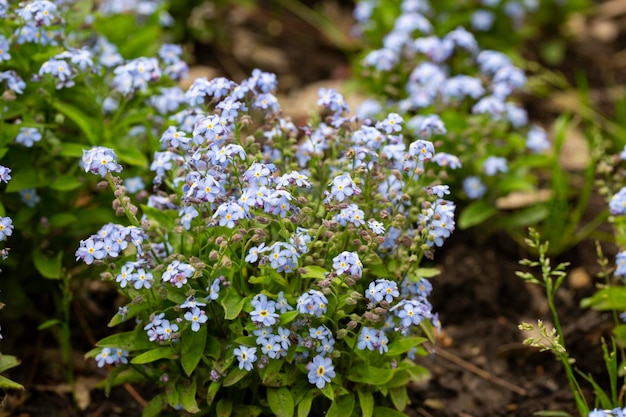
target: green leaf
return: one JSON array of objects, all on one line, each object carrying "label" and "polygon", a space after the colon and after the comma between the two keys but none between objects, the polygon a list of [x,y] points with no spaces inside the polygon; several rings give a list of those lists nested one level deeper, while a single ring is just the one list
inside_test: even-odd
[{"label": "green leaf", "polygon": [[[51,319],[47,320],[39,325],[36,329],[40,331],[63,323],[60,319]],[[1,369],[0,372],[2,372]]]},{"label": "green leaf", "polygon": [[264,411],[261,407],[250,405],[239,405],[235,404],[233,411],[233,417],[256,417],[260,415]]},{"label": "green leaf", "polygon": [[397,369],[392,379],[387,383],[387,387],[391,389],[391,388],[395,388],[403,386],[403,387],[407,385],[411,379],[408,371],[404,369]]},{"label": "green leaf", "polygon": [[3,376],[0,375],[0,388],[3,389],[10,389],[23,390],[24,386]]},{"label": "green leaf", "polygon": [[131,360],[131,363],[136,364],[141,364],[150,363],[162,359],[174,359],[176,355],[176,350],[172,347],[159,347],[143,353],[137,356]]},{"label": "green leaf", "polygon": [[237,367],[232,369],[230,373],[224,378],[223,382],[223,386],[226,387],[232,386],[238,382],[248,374],[249,372],[244,369],[240,369]]},{"label": "green leaf", "polygon": [[271,359],[267,365],[260,371],[260,375],[263,383],[266,384],[276,378],[279,373],[282,366],[283,360],[277,359]]},{"label": "green leaf", "polygon": [[397,410],[402,411],[405,409],[409,402],[409,399],[407,391],[406,386],[402,386],[400,387],[390,388],[389,394],[393,403]]},{"label": "green leaf", "polygon": [[316,395],[315,391],[308,390],[306,394],[298,404],[297,409],[297,417],[307,417],[309,416],[313,400]]},{"label": "green leaf", "polygon": [[126,163],[130,165],[146,168],[149,166],[149,161],[145,154],[140,151],[136,148],[118,148],[117,150],[118,160],[121,162]]},{"label": "green leaf", "polygon": [[479,200],[472,203],[465,208],[461,213],[459,217],[458,224],[461,229],[466,229],[482,223],[497,213],[497,209],[488,202],[483,200]]},{"label": "green leaf", "polygon": [[417,282],[422,278],[431,278],[441,274],[441,271],[437,268],[418,268],[414,273],[410,275],[411,282],[412,281]]},{"label": "green leaf", "polygon": [[407,352],[413,348],[427,341],[427,339],[422,337],[410,337],[406,338],[403,338],[396,340],[389,344],[389,349],[387,353],[388,356],[392,356],[401,354]]},{"label": "green leaf", "polygon": [[204,352],[207,340],[207,328],[205,325],[201,325],[197,333],[190,330],[184,336],[181,345],[181,364],[185,373],[189,376],[194,370],[200,361]]},{"label": "green leaf", "polygon": [[167,409],[167,402],[166,397],[164,393],[162,393],[152,398],[148,403],[144,409],[142,413],[142,417],[156,417],[160,415],[163,410]]},{"label": "green leaf", "polygon": [[355,403],[355,399],[353,394],[349,394],[338,397],[331,405],[326,415],[328,417],[340,417],[351,416],[354,408]]},{"label": "green leaf", "polygon": [[348,379],[354,382],[375,385],[385,385],[393,376],[395,370],[391,369],[377,368],[369,366],[354,366],[349,372],[347,376]]},{"label": "green leaf", "polygon": [[38,247],[33,252],[33,261],[36,268],[39,273],[44,277],[50,279],[57,279],[61,278],[62,268],[62,260],[63,252],[61,251],[53,258],[46,258]]},{"label": "green leaf", "polygon": [[77,125],[85,136],[87,140],[91,145],[95,145],[99,143],[99,136],[95,129],[96,121],[78,108],[64,102],[57,100],[55,100],[52,104],[54,108],[65,115]]},{"label": "green leaf", "polygon": [[305,273],[301,275],[303,279],[304,278],[311,278],[320,280],[325,278],[325,274],[329,272],[325,269],[319,266],[314,265],[304,266]]},{"label": "green leaf", "polygon": [[379,417],[406,417],[406,414],[400,412],[391,408],[385,407],[380,407],[380,406],[374,408],[374,416]]},{"label": "green leaf", "polygon": [[295,319],[298,315],[298,311],[294,310],[290,311],[288,311],[280,315],[280,322],[281,326],[283,326],[289,323]]},{"label": "green leaf", "polygon": [[292,395],[290,391],[287,387],[282,387],[278,388],[267,388],[267,397],[270,408],[274,414],[278,417],[292,417],[294,413],[294,404]]},{"label": "green leaf", "polygon": [[332,385],[328,383],[319,391],[325,396],[328,398],[332,401],[334,401],[335,400],[333,387],[332,386]]},{"label": "green leaf", "polygon": [[6,188],[6,193],[16,192],[32,188],[38,188],[47,186],[50,182],[50,179],[46,177],[41,170],[37,171],[32,166],[12,173],[12,178]]},{"label": "green leaf", "polygon": [[0,373],[2,373],[7,370],[16,367],[20,365],[20,361],[14,356],[10,355],[6,355],[0,354]]},{"label": "green leaf", "polygon": [[226,398],[222,398],[217,404],[216,409],[216,413],[217,417],[230,417],[232,410],[233,406],[231,400]]},{"label": "green leaf", "polygon": [[168,383],[165,388],[166,396],[168,404],[173,408],[178,406],[180,403],[179,395],[179,391],[177,389],[177,383]]},{"label": "green leaf", "polygon": [[221,382],[217,381],[213,381],[209,386],[207,390],[207,396],[206,400],[208,405],[210,406],[213,402],[218,392],[221,387]]},{"label": "green leaf", "polygon": [[59,191],[68,191],[76,189],[83,186],[84,182],[76,176],[69,175],[67,176],[61,176],[56,178],[49,187],[52,189]]},{"label": "green leaf", "polygon": [[516,210],[511,214],[503,218],[499,219],[497,225],[500,225],[504,227],[515,228],[534,225],[545,219],[550,213],[549,208],[544,204],[537,204],[535,205]]},{"label": "green leaf", "polygon": [[79,158],[82,158],[83,152],[88,146],[82,145],[84,144],[64,142],[60,144],[59,153],[60,156]]},{"label": "green leaf", "polygon": [[242,298],[235,290],[231,288],[228,292],[227,290],[225,297],[220,301],[225,311],[225,319],[230,320],[234,320],[240,313],[244,305],[247,298]]},{"label": "green leaf", "polygon": [[155,345],[149,341],[145,333],[140,331],[129,331],[108,336],[100,340],[96,345],[100,347],[123,348],[129,351],[133,351],[150,349]]},{"label": "green leaf", "polygon": [[154,207],[150,207],[146,205],[140,205],[141,209],[143,213],[151,220],[155,221],[161,226],[169,230],[173,229],[175,224],[175,220],[178,216],[176,210],[161,210]]},{"label": "green leaf", "polygon": [[74,215],[70,213],[58,213],[49,218],[49,224],[51,228],[62,228],[77,222],[78,218]]},{"label": "green leaf", "polygon": [[587,308],[591,307],[596,310],[626,310],[626,287],[620,286],[621,287],[613,286],[611,287],[603,288],[595,292],[592,297],[581,300],[581,308]]},{"label": "green leaf", "polygon": [[362,417],[373,417],[374,407],[374,398],[372,393],[368,391],[358,390],[357,392],[358,394]]},{"label": "green leaf", "polygon": [[114,367],[107,378],[96,385],[97,388],[104,389],[107,396],[108,396],[113,386],[119,386],[127,383],[134,384],[147,383],[148,381],[146,375],[140,372],[136,369],[132,367],[125,368],[123,367]]},{"label": "green leaf", "polygon": [[200,411],[200,410],[196,401],[196,396],[197,388],[195,378],[192,379],[189,383],[177,385],[177,390],[179,394],[179,399],[180,403],[184,409],[188,412],[192,413],[196,413]]}]

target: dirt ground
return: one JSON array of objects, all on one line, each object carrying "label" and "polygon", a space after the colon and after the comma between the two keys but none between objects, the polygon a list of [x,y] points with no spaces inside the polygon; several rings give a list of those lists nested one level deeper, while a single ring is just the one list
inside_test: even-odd
[{"label": "dirt ground", "polygon": [[[546,300],[540,289],[526,284],[515,276],[519,260],[528,255],[505,234],[483,237],[471,231],[457,231],[435,257],[442,274],[434,279],[432,302],[443,324],[443,332],[429,357],[419,360],[432,371],[432,379],[412,387],[412,404],[407,411],[410,415],[451,417],[530,416],[541,410],[566,411],[576,416],[576,408],[561,365],[550,353],[541,353],[522,344],[523,336],[516,326],[522,322],[550,321]],[[42,417],[46,416],[123,417],[141,416],[143,396],[149,397],[149,387],[115,387],[108,398],[94,385],[106,375],[92,363],[85,363],[83,355],[97,339],[98,325],[105,328],[116,296],[107,285],[93,283],[79,287],[75,296],[72,328],[76,344],[75,361],[78,408],[73,405],[67,380],[59,366],[59,352],[53,339],[33,332],[33,338],[19,354],[23,362],[14,377],[28,387],[24,393],[5,393],[0,416]],[[228,44],[213,46],[198,44],[191,51],[196,58],[196,71],[242,79],[256,66],[278,73],[281,89],[295,95],[316,94],[318,84],[341,83],[349,74],[347,56],[339,51],[310,24],[290,12],[250,14],[235,10],[225,23],[235,44],[244,45],[246,39],[264,43],[228,53]],[[626,47],[626,6],[620,9],[617,0],[600,3],[598,14],[572,23],[577,34],[569,44],[565,69],[578,66],[588,73],[596,105],[610,109],[625,79],[620,52]],[[607,315],[579,308],[580,299],[592,294],[597,267],[594,242],[586,241],[559,257],[558,262],[571,261],[570,274],[558,296],[557,305],[560,310],[568,348],[582,372],[604,375],[599,337],[610,334],[611,319]],[[345,34],[349,33],[349,6],[328,2],[319,2]],[[568,100],[541,105],[533,102],[531,114],[540,114],[544,119],[572,105]],[[616,250],[606,244],[606,254],[610,257]],[[609,95],[607,87],[616,86]]]}]

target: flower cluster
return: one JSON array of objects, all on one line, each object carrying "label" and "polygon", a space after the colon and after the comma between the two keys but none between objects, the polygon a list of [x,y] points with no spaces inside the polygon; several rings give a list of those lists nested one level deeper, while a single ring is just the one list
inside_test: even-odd
[{"label": "flower cluster", "polygon": [[[349,374],[347,358],[373,354],[383,363],[396,363],[418,347],[422,327],[439,324],[427,298],[431,285],[420,274],[419,264],[454,231],[454,204],[444,198],[451,192],[431,171],[445,169],[436,159],[454,160],[453,154],[439,155],[429,137],[430,132],[445,132],[445,127],[435,115],[424,122],[423,135],[417,141],[407,142],[403,135],[404,117],[392,112],[378,122],[350,115],[344,99],[338,91],[321,89],[318,103],[322,112],[331,112],[327,120],[299,131],[283,116],[275,98],[276,76],[255,69],[251,77],[239,83],[222,78],[196,80],[182,96],[184,109],[171,117],[161,138],[162,149],[153,154],[154,194],[149,195],[141,219],[128,216],[134,227],[111,226],[81,243],[76,256],[87,264],[118,259],[114,274],[104,274],[119,284],[120,292],[137,301],[119,309],[115,322],[136,318],[139,337],[176,350],[205,337],[216,349],[209,354],[211,382],[233,377],[233,372],[246,372],[238,377],[262,382],[267,369],[293,366],[294,384],[302,379],[318,390],[338,384],[337,373]],[[83,158],[92,173],[113,176],[109,183],[120,193],[114,169],[107,169],[103,158]],[[129,344],[125,346],[131,358],[147,349]],[[236,360],[233,367],[219,365],[221,360]],[[98,147],[84,154],[104,154]],[[101,346],[114,347],[115,339]]]}]

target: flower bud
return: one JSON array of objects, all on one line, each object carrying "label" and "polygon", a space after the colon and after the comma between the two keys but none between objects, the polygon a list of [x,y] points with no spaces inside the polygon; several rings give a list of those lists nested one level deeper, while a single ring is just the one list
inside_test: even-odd
[{"label": "flower bud", "polygon": [[215,250],[212,250],[209,254],[209,259],[210,261],[214,261],[217,260],[219,256],[219,252]]},{"label": "flower bud", "polygon": [[346,329],[348,330],[352,330],[356,328],[358,324],[358,322],[354,320],[352,320],[347,324]]}]

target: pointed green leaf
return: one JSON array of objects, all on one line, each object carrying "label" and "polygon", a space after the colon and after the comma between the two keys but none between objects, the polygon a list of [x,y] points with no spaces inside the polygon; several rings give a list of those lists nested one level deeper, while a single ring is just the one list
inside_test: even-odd
[{"label": "pointed green leaf", "polygon": [[206,400],[208,405],[210,406],[213,402],[218,392],[221,387],[221,382],[217,381],[212,381],[207,390],[207,396]]},{"label": "pointed green leaf", "polygon": [[313,400],[315,397],[315,391],[307,391],[307,392],[300,402],[298,403],[297,410],[297,417],[308,417],[310,412]]},{"label": "pointed green leaf", "polygon": [[216,408],[217,417],[230,417],[230,416],[232,412],[233,405],[230,399],[224,398],[219,401],[218,402]]},{"label": "pointed green leaf", "polygon": [[228,292],[227,290],[225,297],[220,301],[225,311],[225,318],[228,320],[234,320],[240,313],[244,305],[247,298],[242,298],[235,290],[231,288]]},{"label": "pointed green leaf", "polygon": [[68,191],[76,189],[84,185],[84,182],[79,178],[75,176],[70,175],[66,176],[61,176],[56,178],[49,187],[54,190],[61,191]]},{"label": "pointed green leaf", "polygon": [[427,339],[422,337],[410,337],[398,339],[389,344],[389,349],[387,353],[388,356],[392,356],[400,354],[407,352],[413,348],[427,341]]},{"label": "pointed green leaf", "polygon": [[65,115],[75,123],[80,129],[89,143],[93,145],[99,144],[99,137],[96,131],[96,123],[93,118],[87,115],[80,109],[65,102],[55,100],[52,104],[57,110]]},{"label": "pointed green leaf", "polygon": [[258,417],[264,411],[261,407],[250,405],[235,405],[233,411],[233,417]]},{"label": "pointed green leaf", "polygon": [[185,334],[181,344],[181,364],[185,373],[189,376],[193,371],[201,360],[207,341],[207,328],[205,325],[201,325],[197,333],[190,330]]},{"label": "pointed green leaf", "polygon": [[40,249],[36,248],[33,252],[33,261],[36,268],[39,273],[44,277],[50,279],[57,279],[61,278],[62,268],[62,259],[63,253],[62,251],[58,252],[56,256],[51,258],[44,256]]},{"label": "pointed green leaf", "polygon": [[2,373],[7,370],[16,367],[20,365],[20,361],[14,356],[10,355],[6,355],[0,354],[0,373]]},{"label": "pointed green leaf", "polygon": [[332,386],[332,385],[328,383],[319,391],[325,396],[331,400],[332,401],[334,401],[335,400],[333,387]]},{"label": "pointed green leaf", "polygon": [[354,408],[355,403],[355,399],[353,394],[348,394],[339,397],[332,403],[326,415],[328,417],[340,417],[351,416]]},{"label": "pointed green leaf", "polygon": [[3,389],[10,389],[23,390],[24,386],[3,376],[0,375],[0,388]]},{"label": "pointed green leaf", "polygon": [[309,278],[316,279],[320,280],[325,278],[325,274],[329,272],[325,269],[319,266],[314,265],[304,266],[305,273],[301,275],[303,279],[304,278]]},{"label": "pointed green leaf", "polygon": [[164,411],[167,407],[167,402],[164,392],[152,398],[148,403],[144,409],[142,413],[142,417],[156,417],[160,415],[162,411]]},{"label": "pointed green leaf", "polygon": [[348,379],[354,382],[375,385],[385,385],[393,377],[394,371],[393,369],[376,368],[368,366],[354,366],[349,372],[347,376]]},{"label": "pointed green leaf", "polygon": [[196,413],[200,411],[196,399],[197,387],[195,378],[193,378],[187,383],[177,385],[177,389],[179,393],[179,401],[185,411],[192,413]]},{"label": "pointed green leaf", "polygon": [[267,397],[270,408],[274,414],[278,417],[292,417],[294,413],[294,404],[292,395],[289,389],[285,387],[281,387],[279,388],[268,388],[267,393]]},{"label": "pointed green leaf", "polygon": [[391,388],[389,392],[392,402],[398,411],[403,411],[407,406],[409,402],[409,399],[407,391],[406,386],[401,386],[399,387]]},{"label": "pointed green leaf", "polygon": [[362,417],[373,417],[374,407],[374,398],[372,393],[368,391],[358,390],[357,392],[358,394]]},{"label": "pointed green leaf", "polygon": [[131,360],[131,363],[136,364],[141,364],[150,363],[162,359],[174,359],[176,355],[176,350],[172,347],[159,347],[143,353],[137,356]]},{"label": "pointed green leaf", "polygon": [[461,229],[466,229],[484,222],[497,213],[497,209],[488,202],[483,200],[479,200],[472,203],[465,208],[461,213],[458,220],[458,224]]},{"label": "pointed green leaf", "polygon": [[375,407],[374,410],[374,416],[379,417],[406,417],[406,414],[403,413],[391,408],[385,407]]},{"label": "pointed green leaf", "polygon": [[[37,328],[37,330],[41,330],[39,331],[64,323],[59,319],[50,319],[40,324]],[[0,371],[1,373],[1,369]]]},{"label": "pointed green leaf", "polygon": [[237,367],[232,369],[230,373],[224,378],[223,382],[223,386],[226,387],[232,386],[238,382],[248,374],[249,372],[244,369],[240,369]]},{"label": "pointed green leaf", "polygon": [[27,189],[44,187],[50,184],[51,180],[45,176],[41,170],[36,170],[31,166],[30,166],[11,173],[12,177],[6,188],[6,192],[8,193],[21,191]]}]

